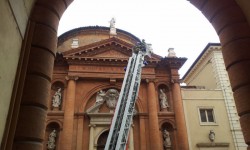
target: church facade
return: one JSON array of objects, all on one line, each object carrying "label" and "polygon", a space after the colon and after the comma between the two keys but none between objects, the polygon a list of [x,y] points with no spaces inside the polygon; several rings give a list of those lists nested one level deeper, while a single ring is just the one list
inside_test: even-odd
[{"label": "church facade", "polygon": [[[57,53],[54,66],[51,88],[51,95],[49,99],[49,109],[46,121],[46,131],[44,145],[44,149],[69,150],[73,149],[82,150],[99,150],[104,149],[113,115],[120,92],[129,56],[132,56],[132,48],[141,40],[130,33],[123,30],[117,29],[113,26],[107,27],[91,26],[89,27],[83,27],[71,30],[61,35],[58,39]],[[136,101],[133,120],[129,135],[127,146],[128,150],[139,150],[162,149],[166,150],[175,149],[188,149],[188,139],[180,88],[178,71],[187,59],[176,57],[172,49],[170,49],[168,57],[162,57],[154,54],[150,57],[145,58],[148,63],[142,70],[141,83],[137,100]]]}]

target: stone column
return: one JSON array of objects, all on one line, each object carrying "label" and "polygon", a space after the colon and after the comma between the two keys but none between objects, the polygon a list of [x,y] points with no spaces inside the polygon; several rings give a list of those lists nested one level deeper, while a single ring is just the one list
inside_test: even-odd
[{"label": "stone column", "polygon": [[[153,81],[148,80],[147,94],[148,100],[149,125],[149,129],[150,149],[153,150],[159,150],[163,147],[160,144],[160,134],[159,127],[158,114],[157,105],[156,101],[157,101],[155,89],[155,85]],[[145,143],[140,143],[143,144]]]},{"label": "stone column", "polygon": [[182,100],[181,95],[181,89],[178,81],[173,81],[172,88],[173,99],[174,107],[175,117],[177,129],[177,144],[178,150],[187,150],[189,149],[188,142],[187,129],[186,127],[184,113]]},{"label": "stone column", "polygon": [[89,127],[90,127],[90,131],[89,144],[89,150],[93,150],[94,148],[94,128],[97,126],[93,124],[90,124]]},{"label": "stone column", "polygon": [[[25,35],[23,39],[21,52],[20,53],[20,59],[18,68],[17,73],[14,90],[18,91],[13,93],[13,98],[14,98],[10,107],[9,114],[5,129],[7,134],[2,143],[1,148],[6,149],[33,150],[42,149],[44,139],[45,127],[48,106],[49,92],[51,84],[54,60],[55,56],[57,41],[57,31],[59,20],[65,10],[72,1],[73,0],[66,0],[50,1],[38,0],[34,2],[31,13],[27,13],[27,26]],[[26,25],[23,21],[22,25],[26,26]]]},{"label": "stone column", "polygon": [[72,148],[73,131],[74,113],[75,98],[76,84],[76,79],[77,81],[78,77],[68,77],[67,75],[66,80],[68,80],[67,93],[65,103],[64,118],[62,134],[62,144],[61,149],[64,150],[71,150]]}]

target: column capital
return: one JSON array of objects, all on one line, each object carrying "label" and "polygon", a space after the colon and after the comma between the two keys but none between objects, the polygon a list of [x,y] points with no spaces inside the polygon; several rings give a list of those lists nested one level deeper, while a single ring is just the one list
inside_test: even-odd
[{"label": "column capital", "polygon": [[146,83],[148,83],[152,82],[156,83],[158,80],[154,78],[149,78],[145,79]]},{"label": "column capital", "polygon": [[171,83],[175,84],[173,83],[180,83],[178,84],[183,83],[183,80],[182,79],[171,79]]},{"label": "column capital", "polygon": [[75,80],[75,81],[79,79],[79,77],[77,76],[65,76],[65,80],[68,80],[66,81],[71,80]]},{"label": "column capital", "polygon": [[95,129],[96,125],[94,124],[89,124],[90,129],[92,127],[94,127]]}]

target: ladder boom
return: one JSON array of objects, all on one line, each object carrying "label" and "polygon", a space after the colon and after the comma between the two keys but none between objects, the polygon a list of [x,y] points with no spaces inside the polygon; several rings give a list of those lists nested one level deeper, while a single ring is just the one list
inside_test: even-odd
[{"label": "ladder boom", "polygon": [[146,55],[150,55],[152,49],[145,43],[143,39],[142,42],[137,44],[133,49],[133,53],[132,55],[129,59],[121,90],[118,100],[111,126],[107,141],[105,146],[105,150],[123,150],[126,148],[126,144],[128,139],[129,132],[132,121],[135,103],[136,99],[138,95],[141,79],[141,75],[142,67],[145,66],[144,60],[144,56]]}]

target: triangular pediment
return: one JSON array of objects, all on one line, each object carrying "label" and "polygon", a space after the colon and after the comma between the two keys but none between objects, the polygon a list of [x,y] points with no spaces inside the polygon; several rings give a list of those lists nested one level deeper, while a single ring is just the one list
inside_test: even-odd
[{"label": "triangular pediment", "polygon": [[94,55],[94,57],[101,58],[125,58],[129,57],[129,56],[119,51],[115,50],[107,50],[103,52],[98,54]]},{"label": "triangular pediment", "polygon": [[132,49],[133,45],[124,41],[121,40],[113,37],[113,38],[108,39],[97,42],[87,45],[77,48],[64,52],[63,51],[63,56],[67,58],[73,58],[98,57],[102,58],[100,57],[108,58],[106,57],[113,58],[125,58],[130,57],[132,53]]},{"label": "triangular pediment", "polygon": [[[67,59],[68,60],[74,60],[74,62],[83,60],[95,60],[100,62],[101,61],[110,60],[108,61],[115,60],[115,61],[120,60],[122,62],[132,56],[132,49],[134,45],[120,39],[114,37],[112,38],[107,39],[97,42],[67,51],[66,51],[62,53],[63,57]],[[151,62],[157,62],[161,61],[162,57],[155,54],[152,54],[150,59],[148,56],[145,58]]]}]

